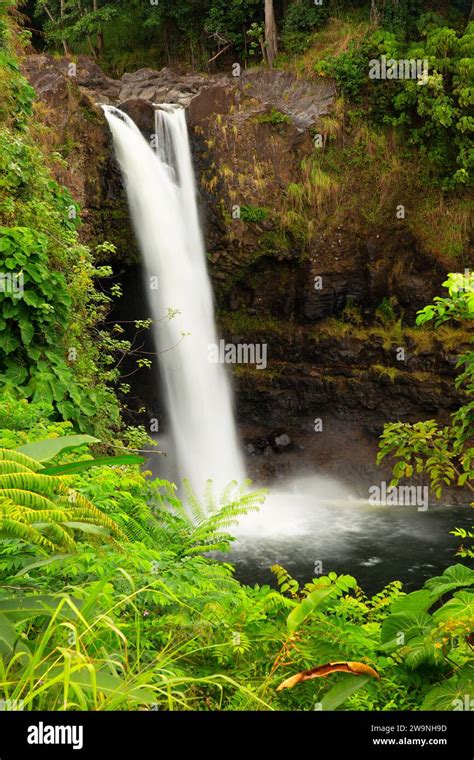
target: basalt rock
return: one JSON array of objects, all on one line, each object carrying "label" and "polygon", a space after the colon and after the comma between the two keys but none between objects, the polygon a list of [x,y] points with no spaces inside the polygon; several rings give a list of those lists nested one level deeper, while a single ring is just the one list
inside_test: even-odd
[{"label": "basalt rock", "polygon": [[[424,347],[410,335],[387,337],[394,320],[383,327],[378,308],[393,301],[408,322],[437,293],[445,273],[407,226],[381,220],[379,224],[348,215],[338,226],[325,225],[322,207],[309,216],[298,200],[307,189],[302,165],[314,155],[313,132],[324,131],[324,116],[330,113],[335,95],[334,81],[329,78],[304,79],[285,71],[245,70],[240,77],[180,73],[167,69],[142,69],[113,80],[88,58],[80,55],[74,68],[68,60],[33,54],[22,65],[42,105],[37,114],[50,129],[43,137],[51,151],[59,151],[67,160],[67,168],[56,167],[58,181],[68,186],[82,208],[84,241],[95,243],[107,238],[118,246],[115,267],[129,269],[134,278],[139,254],[131,228],[121,176],[114,158],[110,134],[99,103],[116,104],[133,118],[148,140],[154,130],[154,103],[178,103],[187,109],[210,271],[227,341],[239,343],[259,342],[268,344],[268,369],[260,371],[240,366],[235,378],[239,416],[258,427],[283,434],[253,435],[247,442],[256,451],[291,449],[281,443],[284,435],[297,442],[298,432],[312,435],[315,418],[350,420],[370,435],[379,434],[384,421],[439,416],[445,419],[462,399],[453,386],[454,367],[460,344],[453,341],[453,350],[436,341]],[[144,294],[136,283],[127,292],[128,317],[143,316]],[[334,318],[346,320],[338,331],[325,328]],[[395,351],[402,346],[407,354],[400,362]]]}]

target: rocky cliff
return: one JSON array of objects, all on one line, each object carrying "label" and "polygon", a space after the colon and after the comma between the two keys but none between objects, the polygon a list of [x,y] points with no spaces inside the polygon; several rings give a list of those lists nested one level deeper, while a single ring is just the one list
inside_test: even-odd
[{"label": "rocky cliff", "polygon": [[[267,343],[268,368],[262,371],[247,365],[235,366],[238,412],[246,420],[249,439],[266,430],[283,430],[311,450],[318,450],[314,419],[345,420],[347,435],[356,429],[367,446],[386,420],[446,416],[460,400],[453,383],[455,361],[466,335],[446,328],[437,334],[410,329],[416,311],[438,294],[445,272],[465,265],[461,255],[448,259],[415,230],[416,201],[409,172],[396,164],[396,147],[386,140],[381,150],[362,132],[347,125],[331,79],[300,79],[285,71],[247,71],[238,77],[193,75],[143,69],[113,81],[86,57],[79,57],[76,65],[44,55],[27,56],[23,67],[38,96],[37,117],[49,127],[41,139],[66,159],[66,165],[55,169],[58,179],[69,187],[82,207],[84,239],[92,243],[108,238],[118,246],[116,266],[131,272],[139,257],[129,222],[123,189],[99,103],[115,103],[131,115],[146,136],[154,131],[153,103],[175,102],[187,107],[210,265],[223,332],[234,343]],[[344,173],[346,161],[352,162],[349,184]],[[135,288],[137,304],[144,299]]]}]

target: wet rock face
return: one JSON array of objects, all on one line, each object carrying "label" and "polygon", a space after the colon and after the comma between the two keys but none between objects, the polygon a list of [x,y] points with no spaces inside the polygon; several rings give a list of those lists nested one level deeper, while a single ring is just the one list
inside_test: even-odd
[{"label": "wet rock face", "polygon": [[149,101],[138,99],[131,99],[119,104],[120,109],[126,113],[135,123],[148,140],[154,131],[155,110]]}]

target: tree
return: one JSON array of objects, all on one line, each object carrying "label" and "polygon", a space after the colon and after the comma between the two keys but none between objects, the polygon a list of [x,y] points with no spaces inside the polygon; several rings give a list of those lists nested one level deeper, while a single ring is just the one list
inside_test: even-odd
[{"label": "tree", "polygon": [[103,4],[99,6],[99,0],[36,0],[36,15],[41,18],[42,12],[46,14],[48,21],[44,26],[47,41],[62,44],[65,55],[69,54],[71,48],[74,50],[86,40],[93,58],[98,59],[103,52],[104,44],[104,29],[119,13],[119,9],[106,0]]},{"label": "tree", "polygon": [[265,40],[267,61],[270,67],[272,67],[278,52],[277,30],[274,13],[273,0],[265,0]]}]

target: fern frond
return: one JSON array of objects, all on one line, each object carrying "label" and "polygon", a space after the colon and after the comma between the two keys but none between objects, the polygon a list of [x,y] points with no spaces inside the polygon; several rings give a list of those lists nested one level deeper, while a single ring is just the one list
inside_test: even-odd
[{"label": "fern frond", "polygon": [[49,476],[31,472],[0,474],[0,489],[7,489],[11,488],[32,491],[39,493],[50,495],[59,493],[63,484],[61,478],[54,476]]},{"label": "fern frond", "polygon": [[9,460],[0,460],[0,474],[8,474],[16,472],[32,472],[29,468],[22,464]]},{"label": "fern frond", "polygon": [[[29,470],[18,472],[19,467],[26,469],[26,465],[14,463],[15,471],[0,473],[0,506],[1,532],[9,537],[19,539],[47,549],[69,550],[75,547],[72,531],[67,528],[66,523],[82,522],[92,524],[105,528],[113,535],[127,541],[127,536],[113,520],[98,509],[85,497],[69,488],[61,477],[44,475]],[[4,465],[4,469],[12,469],[6,456],[0,460]]]},{"label": "fern frond", "polygon": [[26,467],[33,472],[37,472],[43,469],[43,465],[36,460],[20,452],[13,450],[8,449],[0,448],[0,461],[6,460],[15,462]]},{"label": "fern frond", "polygon": [[68,518],[62,510],[32,510],[24,508],[19,508],[17,511],[14,509],[9,510],[9,515],[18,520],[26,524],[59,523],[63,522]]},{"label": "fern frond", "polygon": [[213,484],[211,479],[207,479],[204,491],[204,498],[206,507],[209,512],[214,512],[217,508],[217,504],[214,495],[213,488]]},{"label": "fern frond", "polygon": [[33,509],[55,509],[55,502],[40,494],[30,491],[13,488],[11,489],[0,489],[0,505],[3,499],[8,499],[19,505]]},{"label": "fern frond", "polygon": [[200,503],[188,479],[183,479],[183,485],[186,499],[192,518],[195,523],[201,523],[205,518],[205,512],[203,507]]},{"label": "fern frond", "polygon": [[56,545],[43,536],[43,534],[30,525],[27,525],[17,521],[0,516],[0,537],[21,539],[26,542],[46,549],[53,550],[57,549]]},{"label": "fern frond", "polygon": [[[257,511],[265,498],[266,490],[264,489],[248,493],[238,489],[236,480],[232,482],[224,489],[219,507],[212,491],[212,481],[207,481],[204,494],[205,507],[199,502],[189,482],[185,480],[184,487],[189,509],[185,509],[181,503],[172,505],[172,512],[177,523],[170,519],[169,512],[161,514],[159,519],[165,531],[170,530],[176,544],[176,538],[182,544],[185,554],[200,554],[212,551],[226,551],[235,538],[227,531],[238,524],[239,518],[253,511]],[[239,493],[235,495],[236,489]]]},{"label": "fern frond", "polygon": [[68,502],[71,507],[84,510],[84,514],[87,514],[97,519],[97,524],[107,528],[113,533],[119,537],[126,540],[126,536],[119,528],[116,522],[105,514],[91,503],[86,497],[61,483],[60,484],[60,492],[67,495]]},{"label": "fern frond", "polygon": [[233,480],[225,487],[221,495],[220,500],[220,506],[223,506],[227,504],[232,500],[231,497],[233,491],[238,488],[238,484],[236,480]]},{"label": "fern frond", "polygon": [[70,551],[74,551],[76,547],[76,543],[69,528],[66,527],[60,524],[53,524],[49,523],[47,529],[48,535],[55,539],[57,546]]}]

